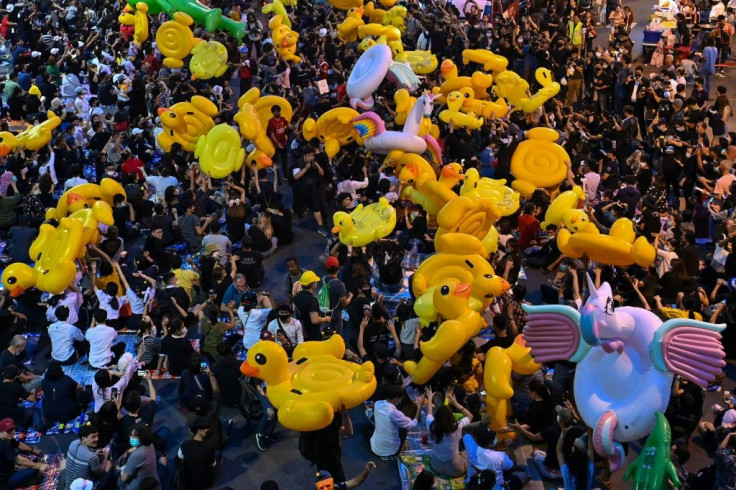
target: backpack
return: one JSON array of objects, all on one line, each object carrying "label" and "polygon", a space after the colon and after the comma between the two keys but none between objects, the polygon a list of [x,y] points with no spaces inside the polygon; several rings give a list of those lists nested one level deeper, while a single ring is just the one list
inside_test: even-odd
[{"label": "backpack", "polygon": [[320,289],[317,296],[318,301],[321,313],[331,313],[334,308],[331,307],[330,294],[330,290],[329,285],[337,279],[333,279],[328,282],[325,280],[323,280],[323,284]]}]

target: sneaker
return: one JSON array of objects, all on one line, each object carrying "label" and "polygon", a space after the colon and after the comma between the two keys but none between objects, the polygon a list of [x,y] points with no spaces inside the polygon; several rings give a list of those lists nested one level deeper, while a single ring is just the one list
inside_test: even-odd
[{"label": "sneaker", "polygon": [[319,234],[325,237],[329,237],[330,235],[330,234],[325,228],[321,227],[319,227],[317,231],[318,231]]},{"label": "sneaker", "polygon": [[266,437],[259,435],[261,434],[256,434],[256,443],[258,448],[262,451],[266,451],[268,448],[268,442],[266,438]]},{"label": "sneaker", "polygon": [[263,437],[270,442],[275,443],[273,442],[277,442],[281,440],[281,437],[274,433],[269,435],[264,435]]}]

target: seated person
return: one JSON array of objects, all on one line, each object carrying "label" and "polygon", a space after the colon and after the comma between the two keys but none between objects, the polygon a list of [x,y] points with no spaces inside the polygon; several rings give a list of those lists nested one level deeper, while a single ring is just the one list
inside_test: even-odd
[{"label": "seated person", "polygon": [[42,400],[43,412],[46,423],[51,424],[56,422],[60,422],[64,423],[76,418],[80,414],[79,401],[81,396],[82,386],[75,381],[63,372],[61,365],[58,361],[53,360],[49,362],[41,387],[44,393]]}]

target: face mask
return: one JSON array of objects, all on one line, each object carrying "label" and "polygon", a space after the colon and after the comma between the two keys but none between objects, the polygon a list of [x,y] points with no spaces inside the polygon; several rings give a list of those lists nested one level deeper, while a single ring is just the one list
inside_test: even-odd
[{"label": "face mask", "polygon": [[517,42],[518,44],[522,44],[523,40],[522,36],[521,38],[520,36],[518,39],[517,37]]},{"label": "face mask", "polygon": [[115,175],[115,171],[108,171],[107,170],[106,175],[110,176],[114,176]]},{"label": "face mask", "polygon": [[563,264],[561,264],[559,268],[561,272],[563,272],[567,271],[567,265]]},{"label": "face mask", "polygon": [[187,337],[186,336],[188,332],[187,328],[185,327],[184,327],[181,332],[181,336],[183,337]]},{"label": "face mask", "polygon": [[596,52],[595,55],[597,58],[601,58],[602,57],[602,53],[600,52]]},{"label": "face mask", "polygon": [[140,445],[140,441],[138,438],[134,437],[130,437],[130,443],[131,447],[139,447]]}]

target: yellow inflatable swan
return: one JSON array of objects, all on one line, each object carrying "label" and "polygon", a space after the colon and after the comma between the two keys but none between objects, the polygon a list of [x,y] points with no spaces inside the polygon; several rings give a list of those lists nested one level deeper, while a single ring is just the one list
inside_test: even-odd
[{"label": "yellow inflatable swan", "polygon": [[333,216],[334,227],[331,233],[338,233],[341,243],[355,247],[362,247],[376,240],[383,238],[392,232],[396,224],[396,209],[382,196],[378,202],[364,207],[363,204],[359,204],[350,214],[340,211],[336,212]]},{"label": "yellow inflatable swan", "polygon": [[328,426],[333,419],[335,411],[360,405],[372,395],[376,387],[373,364],[367,361],[361,365],[341,360],[346,349],[342,336],[334,335],[329,340],[318,342],[305,342],[297,346],[293,353],[293,361],[289,362],[286,351],[274,341],[258,341],[248,352],[247,359],[239,368],[244,375],[261,379],[267,383],[266,393],[269,400],[278,411],[278,419],[283,426],[296,431],[314,431]]}]

